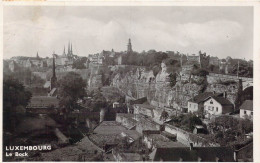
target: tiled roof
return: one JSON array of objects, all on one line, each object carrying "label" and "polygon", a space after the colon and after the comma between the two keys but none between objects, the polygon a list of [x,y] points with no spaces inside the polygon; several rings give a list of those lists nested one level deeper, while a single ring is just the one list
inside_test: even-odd
[{"label": "tiled roof", "polygon": [[39,107],[44,108],[48,107],[47,108],[52,106],[57,107],[58,107],[59,103],[58,99],[56,97],[42,96],[33,96],[30,101],[30,102],[27,107],[27,108],[32,107]]},{"label": "tiled roof", "polygon": [[205,101],[205,99],[211,96],[218,96],[223,95],[221,93],[217,93],[215,94],[212,92],[205,92],[203,93],[202,93],[194,97],[194,99],[190,99],[189,101],[191,102],[198,103]]},{"label": "tiled roof", "polygon": [[187,147],[179,147],[177,148],[157,148],[153,156],[152,161],[198,161],[199,159],[204,162],[212,162],[217,160],[215,159],[219,159],[219,161],[230,162],[234,161],[232,149],[227,147],[195,147],[191,150]]},{"label": "tiled roof", "polygon": [[115,134],[119,134],[124,131],[127,130],[126,128],[122,126],[118,123],[114,121],[103,121],[101,124],[94,129],[94,133],[105,135]]},{"label": "tiled roof", "polygon": [[223,97],[219,97],[213,96],[211,97],[214,99],[222,105],[233,105],[229,100]]},{"label": "tiled roof", "polygon": [[253,101],[251,100],[248,100],[244,101],[242,105],[241,104],[240,109],[253,111]]}]

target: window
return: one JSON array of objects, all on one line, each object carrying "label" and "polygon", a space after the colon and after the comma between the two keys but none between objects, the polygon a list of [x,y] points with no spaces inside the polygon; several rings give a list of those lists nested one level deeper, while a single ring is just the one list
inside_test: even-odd
[{"label": "window", "polygon": [[213,101],[211,99],[210,104],[213,104]]},{"label": "window", "polygon": [[251,115],[253,115],[253,112],[251,112]]},{"label": "window", "polygon": [[191,108],[191,103],[190,106]]},{"label": "window", "polygon": [[214,111],[214,107],[212,107],[212,111]]},{"label": "window", "polygon": [[218,112],[218,107],[216,107],[216,111]]},{"label": "window", "polygon": [[245,109],[244,114],[246,114],[246,110]]}]

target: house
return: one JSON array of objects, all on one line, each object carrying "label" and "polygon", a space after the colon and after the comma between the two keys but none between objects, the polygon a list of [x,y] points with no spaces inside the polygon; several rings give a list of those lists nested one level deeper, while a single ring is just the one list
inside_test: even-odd
[{"label": "house", "polygon": [[195,125],[193,131],[194,134],[207,134],[207,130],[203,127],[205,126],[199,125]]},{"label": "house", "polygon": [[144,130],[143,133],[143,141],[147,148],[151,149],[160,148],[166,148],[181,147],[185,147],[185,145],[175,140],[175,141],[166,137],[161,131],[149,130]]},{"label": "house", "polygon": [[234,162],[234,153],[232,149],[228,147],[194,147],[190,146],[192,147],[186,147],[166,148],[157,148],[149,155],[151,161],[180,161],[191,162],[195,161],[202,162],[222,162],[220,161],[227,162]]},{"label": "house", "polygon": [[240,118],[247,118],[252,120],[253,118],[253,101],[251,100],[246,100],[240,107]]},{"label": "house", "polygon": [[227,99],[225,97],[221,97],[211,96],[205,100],[204,105],[204,113],[205,117],[210,119],[211,117],[220,115],[233,112],[234,111],[234,107],[232,103]]},{"label": "house", "polygon": [[30,101],[29,103],[26,107],[27,112],[34,113],[43,113],[41,114],[48,113],[56,113],[58,108],[59,108],[59,102],[57,98],[56,97],[44,96],[33,96]]},{"label": "house", "polygon": [[118,102],[114,102],[113,104],[113,108],[116,108],[120,107],[120,103]]},{"label": "house", "polygon": [[204,107],[204,103],[205,99],[211,96],[218,96],[216,97],[223,95],[220,93],[209,92],[206,92],[202,93],[194,97],[188,101],[188,112],[190,113],[194,113],[199,111],[203,111]]}]

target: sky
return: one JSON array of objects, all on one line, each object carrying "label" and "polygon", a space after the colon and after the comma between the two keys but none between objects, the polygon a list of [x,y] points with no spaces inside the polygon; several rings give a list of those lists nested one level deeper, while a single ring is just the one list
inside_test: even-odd
[{"label": "sky", "polygon": [[209,56],[216,56],[220,58],[225,58],[230,55],[233,58],[238,58],[253,59],[253,7],[220,7],[172,6],[148,7],[138,7],[120,6],[116,7],[100,6],[69,6],[4,6],[4,33],[3,37],[4,41],[4,59],[10,58],[14,56],[36,56],[37,51],[40,57],[50,57],[53,52],[57,54],[62,54],[65,45],[67,51],[68,41],[72,42],[74,54],[81,56],[86,56],[90,54],[98,53],[104,50],[125,51],[127,48],[128,39],[131,38],[133,50],[138,52],[147,51],[151,49],[158,51],[178,51],[185,54],[198,54],[198,51],[206,52]]}]

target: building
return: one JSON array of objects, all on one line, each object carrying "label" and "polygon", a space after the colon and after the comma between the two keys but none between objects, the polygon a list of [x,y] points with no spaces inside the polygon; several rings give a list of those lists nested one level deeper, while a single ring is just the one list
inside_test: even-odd
[{"label": "building", "polygon": [[253,100],[246,100],[240,107],[240,118],[247,118],[253,120]]},{"label": "building", "polygon": [[202,93],[192,98],[188,101],[188,112],[190,113],[194,113],[200,111],[202,111],[203,113],[204,107],[204,103],[205,99],[211,96],[220,96],[224,94],[219,93],[217,94],[213,92],[205,92],[203,93]]},{"label": "building", "polygon": [[136,153],[122,152],[119,151],[115,149],[113,149],[112,152],[113,158],[114,156],[115,161],[120,162],[125,162],[132,161],[130,162],[138,161],[139,161],[139,162],[143,160],[143,158],[140,154]]},{"label": "building", "polygon": [[57,110],[59,106],[59,102],[57,98],[56,97],[42,96],[33,96],[30,101],[29,103],[26,107],[27,112],[41,114],[48,114],[57,113]]},{"label": "building", "polygon": [[192,147],[186,147],[166,148],[157,148],[149,155],[151,161],[177,161],[192,162],[196,161],[201,162],[233,162],[235,161],[234,157],[234,153],[232,149],[228,147],[194,147],[190,146]]},{"label": "building", "polygon": [[133,52],[132,47],[131,40],[130,37],[127,45],[127,53],[129,54]]},{"label": "building", "polygon": [[52,71],[53,73],[51,79],[50,90],[54,89],[57,85],[57,79],[55,69],[55,59],[53,55],[53,62]]},{"label": "building", "polygon": [[[78,58],[77,55],[76,56],[73,52],[72,43],[69,42],[68,45],[68,50],[66,54],[65,47],[64,45],[64,47],[63,54],[61,55],[54,54],[54,56],[56,60],[56,65],[60,66],[61,64],[61,66],[72,65],[74,60]],[[49,61],[49,67],[50,65],[50,59]]]},{"label": "building", "polygon": [[223,114],[230,113],[234,111],[234,107],[232,103],[227,99],[225,97],[221,97],[211,96],[207,98],[204,103],[204,113],[205,117],[210,119],[211,117],[218,116]]}]

